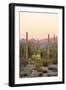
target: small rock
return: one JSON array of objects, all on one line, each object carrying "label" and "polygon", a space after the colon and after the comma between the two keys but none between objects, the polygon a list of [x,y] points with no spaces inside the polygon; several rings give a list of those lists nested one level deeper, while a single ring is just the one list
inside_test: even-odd
[{"label": "small rock", "polygon": [[56,68],[56,70],[58,66],[56,65],[49,65],[48,68]]},{"label": "small rock", "polygon": [[20,72],[20,77],[24,77],[29,75],[24,71],[21,71],[23,72]]},{"label": "small rock", "polygon": [[57,76],[59,74],[56,72],[51,72],[47,73],[47,76]]},{"label": "small rock", "polygon": [[41,77],[43,73],[41,72],[36,71],[38,70],[33,70],[30,76],[33,77]]},{"label": "small rock", "polygon": [[53,71],[52,70],[48,70],[47,73],[52,73]]},{"label": "small rock", "polygon": [[47,77],[47,73],[45,73],[41,76],[43,77]]},{"label": "small rock", "polygon": [[30,76],[33,77],[39,76],[38,75],[38,74],[37,70],[33,70]]},{"label": "small rock", "polygon": [[41,71],[45,73],[49,70],[48,69],[47,67],[41,67]]},{"label": "small rock", "polygon": [[58,66],[56,65],[52,65],[48,66],[48,69],[54,71],[52,72],[57,72]]},{"label": "small rock", "polygon": [[25,68],[23,69],[31,70],[35,68],[35,65],[27,64]]}]

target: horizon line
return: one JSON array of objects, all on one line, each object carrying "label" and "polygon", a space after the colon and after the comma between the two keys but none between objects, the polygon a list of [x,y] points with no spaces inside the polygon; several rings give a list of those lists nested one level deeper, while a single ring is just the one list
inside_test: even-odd
[{"label": "horizon line", "polygon": [[[28,40],[35,39],[33,40],[38,40],[49,39],[47,38],[41,38],[43,39],[36,38],[38,39],[32,38],[28,38]],[[24,38],[20,38],[20,41],[22,39],[26,39],[26,37]],[[48,38],[51,39],[55,37],[53,37]],[[55,39],[59,37],[57,36],[56,36]]]}]

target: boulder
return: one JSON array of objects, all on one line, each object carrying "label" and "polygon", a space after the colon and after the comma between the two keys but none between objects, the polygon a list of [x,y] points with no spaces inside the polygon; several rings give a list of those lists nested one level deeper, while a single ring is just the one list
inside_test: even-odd
[{"label": "boulder", "polygon": [[46,67],[42,66],[41,69],[42,72],[47,73],[48,69],[48,67]]},{"label": "boulder", "polygon": [[56,72],[49,72],[48,71],[47,76],[57,76],[59,74]]},{"label": "boulder", "polygon": [[58,66],[56,65],[52,65],[48,66],[48,69],[54,71],[52,72],[57,72]]},{"label": "boulder", "polygon": [[31,77],[41,77],[43,73],[41,72],[36,71],[38,70],[33,70],[30,76]]}]

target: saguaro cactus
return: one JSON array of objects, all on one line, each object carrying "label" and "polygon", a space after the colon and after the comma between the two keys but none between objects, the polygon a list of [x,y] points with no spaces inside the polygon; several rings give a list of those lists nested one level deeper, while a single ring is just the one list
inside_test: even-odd
[{"label": "saguaro cactus", "polygon": [[54,35],[54,47],[55,45],[55,33]]},{"label": "saguaro cactus", "polygon": [[28,60],[28,32],[26,32],[26,60]]},{"label": "saguaro cactus", "polygon": [[48,53],[47,51],[48,55],[48,60],[49,58],[49,33],[48,36]]},{"label": "saguaro cactus", "polygon": [[37,40],[38,42],[37,41],[38,47],[38,53],[36,54],[40,54],[40,48],[39,39]]}]

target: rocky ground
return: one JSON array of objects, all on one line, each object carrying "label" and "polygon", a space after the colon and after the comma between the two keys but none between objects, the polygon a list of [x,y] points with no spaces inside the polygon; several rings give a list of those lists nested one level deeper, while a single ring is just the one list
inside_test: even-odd
[{"label": "rocky ground", "polygon": [[20,70],[20,78],[25,77],[43,77],[56,76],[58,75],[58,68],[57,64],[53,64],[46,66],[41,66],[41,70],[39,71],[38,72],[35,68],[35,64],[28,64],[25,66],[21,65]]}]

